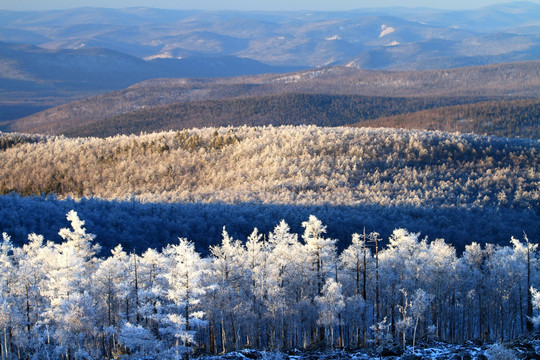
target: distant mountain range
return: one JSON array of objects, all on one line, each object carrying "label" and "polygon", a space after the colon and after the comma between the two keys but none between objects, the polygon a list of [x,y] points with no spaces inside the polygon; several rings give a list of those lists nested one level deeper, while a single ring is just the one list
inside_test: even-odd
[{"label": "distant mountain range", "polygon": [[[398,8],[366,9],[344,12],[282,12],[186,11],[139,8],[118,9],[86,8],[52,11],[0,11],[0,126],[7,127],[11,121],[51,107],[126,87],[142,81],[157,78],[211,78],[288,72],[311,68],[319,70],[335,66],[366,70],[433,70],[508,62],[540,60],[540,5],[527,2],[515,2],[466,11],[447,11],[421,8],[417,9]],[[391,96],[381,90],[377,93],[361,94]],[[212,100],[196,94],[198,100]],[[333,93],[340,93],[336,82]],[[288,91],[295,86],[287,83]],[[255,92],[251,95],[268,95]],[[160,105],[169,104],[165,99]]]},{"label": "distant mountain range", "polygon": [[117,51],[101,48],[61,49],[46,49],[32,45],[25,45],[0,42],[0,122],[24,116],[52,106],[113,90],[118,90],[138,82],[154,78],[209,77],[232,76],[268,73],[278,73],[299,69],[295,67],[273,66],[264,64],[255,60],[233,56],[228,56],[179,59],[156,59],[148,61]]},{"label": "distant mountain range", "polygon": [[[2,11],[0,17],[0,41],[15,43],[31,44],[49,49],[69,49],[104,48],[128,54],[141,59],[211,57],[233,56],[251,59],[276,66],[318,67],[328,65],[343,65],[352,62],[364,68],[411,70],[439,68],[536,59],[540,59],[540,5],[526,2],[515,2],[466,11],[447,11],[431,9],[406,9],[402,8],[364,9],[346,12],[241,12],[223,11],[219,12],[164,10],[144,8],[115,9],[85,8],[53,11],[20,12]],[[440,63],[433,60],[442,57],[447,60]]]}]

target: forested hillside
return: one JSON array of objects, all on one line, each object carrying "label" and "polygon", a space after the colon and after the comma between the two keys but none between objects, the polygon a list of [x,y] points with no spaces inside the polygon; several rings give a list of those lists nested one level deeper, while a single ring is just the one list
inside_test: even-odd
[{"label": "forested hillside", "polygon": [[360,122],[354,125],[361,127],[367,126],[435,130],[449,131],[472,132],[478,134],[487,134],[508,137],[524,137],[540,139],[540,99],[533,99],[529,100],[503,100],[484,102],[475,104],[459,105],[426,110],[411,113],[379,118],[374,120]]},{"label": "forested hillside", "polygon": [[363,204],[459,207],[492,206],[534,208],[538,206],[539,142],[534,140],[513,140],[436,132],[399,131],[378,129],[324,128],[310,126],[290,127],[273,127],[206,128],[135,136],[119,136],[105,139],[91,138],[72,139],[51,137],[36,142],[17,144],[0,153],[0,188],[3,194],[13,191],[24,194],[54,193],[63,196],[97,196],[110,199],[131,196],[144,201],[191,201],[214,202],[258,201],[268,203],[321,204]]},{"label": "forested hillside", "polygon": [[[344,240],[364,225],[387,236],[394,227],[403,226],[433,237],[443,237],[460,247],[471,238],[484,242],[500,242],[525,230],[532,236],[540,234],[538,185],[540,181],[538,157],[540,146],[537,140],[496,138],[433,132],[401,131],[374,129],[299,127],[269,127],[211,128],[101,139],[3,135],[5,151],[0,151],[0,189],[3,194],[14,192],[26,195],[55,194],[60,197],[96,197],[103,199],[129,200],[121,203],[90,199],[79,203],[25,199],[6,197],[0,230],[10,232],[20,244],[27,232],[38,231],[54,238],[49,229],[62,226],[60,215],[75,207],[95,224],[104,245],[111,247],[120,241],[130,248],[140,249],[146,244],[162,246],[178,236],[186,236],[202,244],[215,243],[222,225],[228,225],[238,237],[254,224],[266,231],[283,217],[296,229],[306,216],[314,214],[330,224],[331,235]],[[40,211],[51,215],[45,222],[39,215]],[[139,204],[168,202],[181,204]],[[35,213],[31,209],[43,209]]]},{"label": "forested hillside", "polygon": [[[315,348],[372,348],[375,357],[391,344],[398,344],[401,349],[430,341],[460,343],[473,340],[504,342],[533,330],[533,322],[539,321],[540,294],[535,288],[540,280],[538,245],[530,242],[526,234],[519,239],[512,237],[506,246],[468,244],[461,255],[443,239],[428,241],[405,229],[395,229],[389,237],[387,246],[382,246],[380,234],[374,231],[354,234],[343,251],[337,252],[337,240],[327,237],[327,226],[313,215],[302,221],[302,232],[293,232],[285,221],[278,222],[267,234],[252,228],[245,243],[237,240],[223,228],[220,243],[209,248],[209,256],[201,256],[188,239],[180,238],[163,248],[145,250],[141,255],[128,252],[118,245],[107,256],[98,257],[99,241],[75,211],[68,211],[69,224],[58,232],[63,241],[56,244],[37,234],[29,234],[27,243],[20,247],[13,246],[9,234],[3,233],[0,245],[0,303],[2,307],[0,329],[5,335],[0,340],[3,357],[81,359],[117,358],[126,355],[139,358],[177,359],[181,356],[215,354],[246,348],[283,350]],[[515,352],[498,345],[486,352],[492,358],[501,353],[512,359],[522,350],[515,344]]]},{"label": "forested hillside", "polygon": [[[160,125],[168,125],[169,118],[160,119],[165,105],[174,105],[166,115],[175,117],[173,109],[185,109],[194,116],[196,110],[209,115],[203,118],[197,114],[187,124],[195,124],[197,119],[203,122],[195,126],[205,126],[213,121],[216,125],[224,123],[212,119],[219,107],[230,108],[237,114],[232,124],[260,124],[262,114],[253,113],[253,105],[267,97],[275,106],[263,105],[267,110],[268,119],[276,125],[285,120],[280,108],[287,108],[298,119],[317,124],[322,121],[320,115],[311,119],[299,115],[306,105],[309,111],[317,107],[317,102],[306,98],[308,94],[326,96],[344,96],[341,101],[351,104],[351,96],[403,98],[412,98],[405,105],[413,105],[410,110],[405,106],[395,109],[396,99],[382,100],[378,109],[374,109],[374,104],[359,100],[359,107],[364,104],[376,114],[385,116],[422,109],[421,103],[425,102],[424,109],[444,105],[468,104],[482,100],[504,100],[540,97],[540,62],[519,62],[505,64],[427,71],[388,72],[363,70],[347,67],[329,67],[292,73],[213,79],[156,79],[137,84],[123,90],[93,97],[54,108],[0,126],[0,130],[32,133],[63,134],[69,131],[70,135],[75,135],[79,126],[84,134],[100,135],[106,127],[108,134],[115,132],[115,125],[105,126],[108,119],[123,115],[120,119],[119,131],[126,126],[133,130],[126,122],[143,114],[153,119],[159,119]],[[339,108],[334,108],[331,117],[339,124],[344,124],[342,118],[350,118],[352,124],[365,118],[351,118],[350,106],[346,105],[342,114],[338,113]],[[152,131],[156,129],[150,122],[144,122],[144,127],[138,131]],[[187,121],[187,117],[180,116],[177,122]],[[158,128],[162,130],[170,130],[174,124],[167,128]],[[92,123],[99,123],[98,127],[92,128]],[[226,120],[221,114],[217,119]],[[270,116],[276,116],[276,120],[270,120]],[[299,101],[298,94],[305,97]],[[198,102],[194,106],[189,102]],[[129,114],[134,112],[132,119]]]},{"label": "forested hillside", "polygon": [[285,125],[340,126],[387,116],[452,105],[482,101],[484,97],[432,97],[412,98],[376,97],[345,95],[304,94],[284,94],[278,95],[183,103],[140,110],[82,125],[77,123],[61,123],[56,130],[67,136],[113,136],[117,134],[137,134],[143,131],[149,132],[186,129],[199,127]]}]

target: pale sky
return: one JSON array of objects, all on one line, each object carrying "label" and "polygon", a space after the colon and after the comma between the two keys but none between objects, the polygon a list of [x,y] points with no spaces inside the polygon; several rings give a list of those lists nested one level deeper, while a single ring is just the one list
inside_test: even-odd
[{"label": "pale sky", "polygon": [[[98,7],[115,8],[138,7],[149,7],[169,9],[231,10],[339,10],[346,10],[370,7],[388,7],[392,6],[413,7],[426,7],[442,9],[471,9],[499,3],[506,3],[511,1],[477,0],[369,0],[0,0],[0,9],[7,10],[38,10],[61,9],[80,7]],[[532,2],[540,4],[540,0],[533,0]]]}]

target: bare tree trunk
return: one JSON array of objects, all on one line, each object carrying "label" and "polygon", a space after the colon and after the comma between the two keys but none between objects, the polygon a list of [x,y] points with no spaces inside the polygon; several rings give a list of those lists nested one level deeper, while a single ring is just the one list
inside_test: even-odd
[{"label": "bare tree trunk", "polygon": [[499,303],[500,317],[500,324],[501,330],[500,339],[502,343],[504,340],[504,314],[502,300],[501,301],[500,305]]},{"label": "bare tree trunk", "polygon": [[215,351],[215,333],[214,324],[213,320],[210,321],[209,330],[209,338],[210,352],[213,356],[216,352]]},{"label": "bare tree trunk", "polygon": [[221,337],[222,353],[225,354],[226,352],[226,333],[224,323],[224,318],[222,317],[220,326],[221,328]]},{"label": "bare tree trunk", "polygon": [[134,281],[135,287],[135,307],[136,319],[136,323],[138,326],[140,322],[139,307],[139,301],[138,280],[138,273],[137,260],[137,256],[133,250],[134,266],[135,283]]},{"label": "bare tree trunk", "polygon": [[524,232],[524,236],[527,244],[527,317],[526,324],[527,332],[532,332],[534,329],[534,325],[532,321],[533,313],[532,299],[531,286],[531,279],[530,256],[531,246],[529,240],[526,234]]}]

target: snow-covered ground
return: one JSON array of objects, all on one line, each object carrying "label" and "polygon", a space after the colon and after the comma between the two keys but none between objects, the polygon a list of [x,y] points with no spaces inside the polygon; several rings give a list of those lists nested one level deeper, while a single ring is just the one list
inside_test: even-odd
[{"label": "snow-covered ground", "polygon": [[409,346],[404,353],[398,348],[382,348],[377,351],[369,350],[347,351],[343,350],[309,351],[304,352],[297,350],[282,352],[261,351],[248,349],[229,353],[224,355],[199,357],[200,360],[275,360],[313,360],[324,359],[367,360],[376,359],[409,360],[424,359],[445,360],[456,359],[481,360],[494,359],[498,360],[507,359],[540,359],[540,340],[517,341],[503,345],[497,344],[491,344],[481,345],[470,342],[460,345],[441,343],[434,343],[429,346],[413,348]]}]

